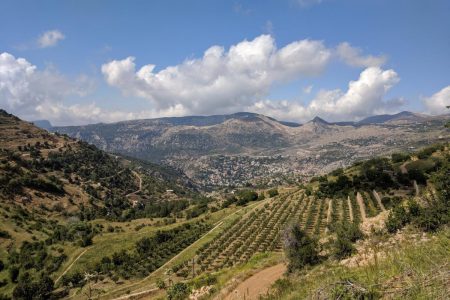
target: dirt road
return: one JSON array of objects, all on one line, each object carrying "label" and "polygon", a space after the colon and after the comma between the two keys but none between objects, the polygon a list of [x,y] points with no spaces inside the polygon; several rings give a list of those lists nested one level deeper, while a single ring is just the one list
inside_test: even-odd
[{"label": "dirt road", "polygon": [[62,277],[63,276],[68,272],[79,258],[87,252],[90,248],[88,248],[86,249],[77,256],[74,260],[65,270],[55,281],[56,284]]},{"label": "dirt road", "polygon": [[270,267],[258,272],[241,283],[229,294],[227,296],[224,300],[255,300],[259,299],[259,295],[265,295],[269,288],[277,279],[281,278],[286,270],[286,266],[283,264],[279,264],[274,266]]}]

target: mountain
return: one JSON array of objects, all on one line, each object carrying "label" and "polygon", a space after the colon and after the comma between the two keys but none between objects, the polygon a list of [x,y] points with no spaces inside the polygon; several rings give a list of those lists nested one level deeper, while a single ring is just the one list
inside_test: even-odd
[{"label": "mountain", "polygon": [[183,171],[192,180],[203,187],[226,186],[238,186],[248,184],[251,177],[251,184],[275,184],[280,181],[289,182],[298,175],[310,176],[320,170],[324,172],[340,166],[350,164],[355,160],[378,154],[417,147],[434,140],[447,136],[448,132],[443,127],[446,117],[432,117],[406,112],[388,116],[375,116],[356,123],[350,122],[330,123],[318,117],[304,124],[282,122],[270,117],[253,113],[243,112],[229,115],[182,117],[151,119],[126,121],[108,124],[94,124],[83,126],[54,127],[52,130],[92,143],[104,150],[174,167]]},{"label": "mountain", "polygon": [[[60,299],[75,295],[78,291],[73,290],[86,285],[82,274],[98,272],[97,265],[102,261],[110,261],[112,256],[123,249],[120,255],[133,251],[139,245],[143,245],[147,255],[128,257],[128,262],[133,261],[133,267],[129,267],[121,276],[140,278],[155,270],[211,228],[209,224],[198,220],[209,211],[208,205],[214,200],[202,196],[188,178],[180,171],[167,166],[162,166],[132,158],[107,153],[94,146],[58,133],[51,133],[0,109],[0,299]],[[113,276],[109,269],[101,276],[117,278],[119,270]],[[86,253],[82,260],[77,260]],[[116,288],[115,281],[110,280]]]},{"label": "mountain", "polygon": [[40,128],[48,130],[52,128],[53,127],[51,123],[49,122],[51,121],[45,120],[36,120],[31,122],[32,123],[36,126]]},{"label": "mountain", "polygon": [[360,125],[371,124],[379,124],[383,123],[400,121],[415,122],[419,122],[425,119],[428,116],[406,111],[402,111],[402,112],[395,114],[390,115],[388,114],[371,116],[360,121],[356,123]]},{"label": "mountain", "polygon": [[[75,215],[88,212],[97,216],[121,217],[122,211],[130,208],[133,201],[138,201],[144,205],[151,201],[164,199],[167,189],[175,191],[169,198],[174,199],[196,194],[196,188],[188,178],[181,172],[172,168],[160,166],[133,158],[127,158],[109,154],[83,142],[59,134],[49,133],[0,109],[0,140],[1,144],[0,155],[2,162],[0,166],[0,180],[2,184],[0,190],[0,199],[5,200],[9,203],[18,203],[26,208],[37,209],[42,214],[59,214],[53,207],[63,208],[66,213]],[[140,195],[131,195],[138,190]]]}]

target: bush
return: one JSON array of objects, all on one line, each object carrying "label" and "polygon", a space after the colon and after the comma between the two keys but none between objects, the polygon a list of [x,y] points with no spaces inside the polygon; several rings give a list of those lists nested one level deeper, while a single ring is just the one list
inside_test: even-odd
[{"label": "bush", "polygon": [[317,242],[309,237],[305,232],[301,230],[300,226],[297,224],[292,224],[285,230],[284,237],[284,248],[285,254],[288,260],[288,271],[291,272],[295,270],[299,270],[303,268],[308,265],[313,265],[318,263],[319,259],[317,247]]},{"label": "bush", "polygon": [[268,192],[269,197],[271,198],[277,196],[279,194],[278,190],[274,188],[275,189],[270,189]]},{"label": "bush", "polygon": [[391,156],[391,158],[394,163],[398,163],[407,161],[410,157],[410,155],[406,153],[393,153]]},{"label": "bush", "polygon": [[405,208],[401,205],[400,205],[396,207],[390,212],[386,221],[386,228],[390,233],[394,233],[405,226],[410,220],[409,214],[408,213]]},{"label": "bush", "polygon": [[217,283],[217,277],[213,275],[208,273],[197,278],[192,282],[193,287],[196,289],[198,289],[202,287],[203,286],[208,286],[213,285]]},{"label": "bush", "polygon": [[157,287],[160,289],[166,289],[166,285],[163,279],[159,278],[158,278],[156,282]]},{"label": "bush", "polygon": [[76,272],[70,274],[66,274],[62,276],[61,280],[61,284],[64,286],[69,286],[71,285],[73,287],[80,287],[84,285],[84,280],[83,275],[79,272],[76,271]]},{"label": "bush", "polygon": [[181,282],[177,282],[179,283],[176,283],[167,290],[167,296],[169,300],[183,300],[187,298],[190,292],[189,286],[185,283]]},{"label": "bush", "polygon": [[11,236],[9,232],[5,230],[0,230],[0,238],[9,239],[11,239]]},{"label": "bush", "polygon": [[31,299],[50,299],[50,295],[54,288],[54,283],[48,275],[44,275],[37,281],[32,281],[29,275],[27,273],[19,282],[13,291],[13,299],[22,299],[26,300]]},{"label": "bush", "polygon": [[258,195],[255,191],[251,190],[242,190],[237,193],[238,200],[236,204],[239,205],[244,205],[249,202],[252,201],[254,201],[258,199]]},{"label": "bush", "polygon": [[363,234],[359,228],[359,226],[353,223],[344,222],[335,229],[337,236],[333,243],[333,247],[334,249],[333,253],[336,258],[341,259],[350,256],[355,250],[353,243],[358,240],[363,238]]},{"label": "bush", "polygon": [[20,269],[16,266],[14,265],[9,268],[9,275],[11,282],[16,283],[17,281],[18,275],[19,277]]}]

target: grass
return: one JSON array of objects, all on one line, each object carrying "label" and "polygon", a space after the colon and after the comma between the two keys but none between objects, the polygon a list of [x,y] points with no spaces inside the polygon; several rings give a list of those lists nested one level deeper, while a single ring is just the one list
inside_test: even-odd
[{"label": "grass", "polygon": [[317,297],[320,290],[322,296],[336,292],[340,286],[339,283],[346,283],[351,282],[356,286],[364,289],[376,299],[383,296],[393,299],[445,299],[450,289],[449,273],[450,263],[450,255],[448,251],[450,247],[450,230],[447,228],[433,236],[429,236],[427,241],[418,243],[411,239],[406,238],[396,250],[388,251],[384,259],[376,259],[367,265],[350,268],[331,261],[327,261],[309,270],[305,270],[288,278],[289,283],[286,288],[269,299],[307,299]]}]

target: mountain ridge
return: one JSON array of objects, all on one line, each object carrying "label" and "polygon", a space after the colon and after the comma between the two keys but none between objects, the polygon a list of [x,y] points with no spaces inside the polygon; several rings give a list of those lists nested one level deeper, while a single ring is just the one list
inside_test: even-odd
[{"label": "mountain ridge", "polygon": [[[301,125],[297,123],[288,126],[273,118],[259,114],[244,112],[236,114],[200,117],[183,117],[124,121],[108,124],[94,124],[83,126],[55,127],[51,129],[96,145],[101,149],[179,168],[193,180],[203,186],[231,186],[245,184],[248,179],[268,178],[267,183],[276,180],[286,180],[294,174],[301,174],[308,176],[321,170],[325,171],[337,167],[349,164],[356,159],[395,150],[405,150],[423,145],[426,139],[436,140],[447,134],[443,127],[446,117],[440,116],[436,117],[420,116],[410,112],[391,115],[383,120],[376,119],[366,124],[360,124],[356,122],[332,123],[318,117]],[[425,137],[423,132],[428,132],[429,136]]]},{"label": "mountain ridge", "polygon": [[291,120],[290,121],[280,120],[263,114],[250,112],[239,112],[228,114],[206,115],[192,115],[176,117],[170,117],[150,118],[126,120],[108,123],[101,122],[78,125],[52,126],[48,120],[43,120],[31,121],[36,123],[45,122],[50,124],[51,128],[72,127],[82,127],[94,125],[104,125],[119,124],[123,123],[128,124],[146,122],[156,123],[177,126],[199,126],[197,127],[210,126],[220,124],[230,119],[247,120],[264,117],[288,127],[299,127],[312,121],[322,122],[328,124],[347,126],[345,125],[363,125],[383,123],[394,119],[407,118],[427,118],[432,116],[415,112],[405,111],[393,114],[389,114],[373,115],[362,119],[358,121],[328,121],[319,116],[316,116],[312,119],[304,123],[298,122]]}]

